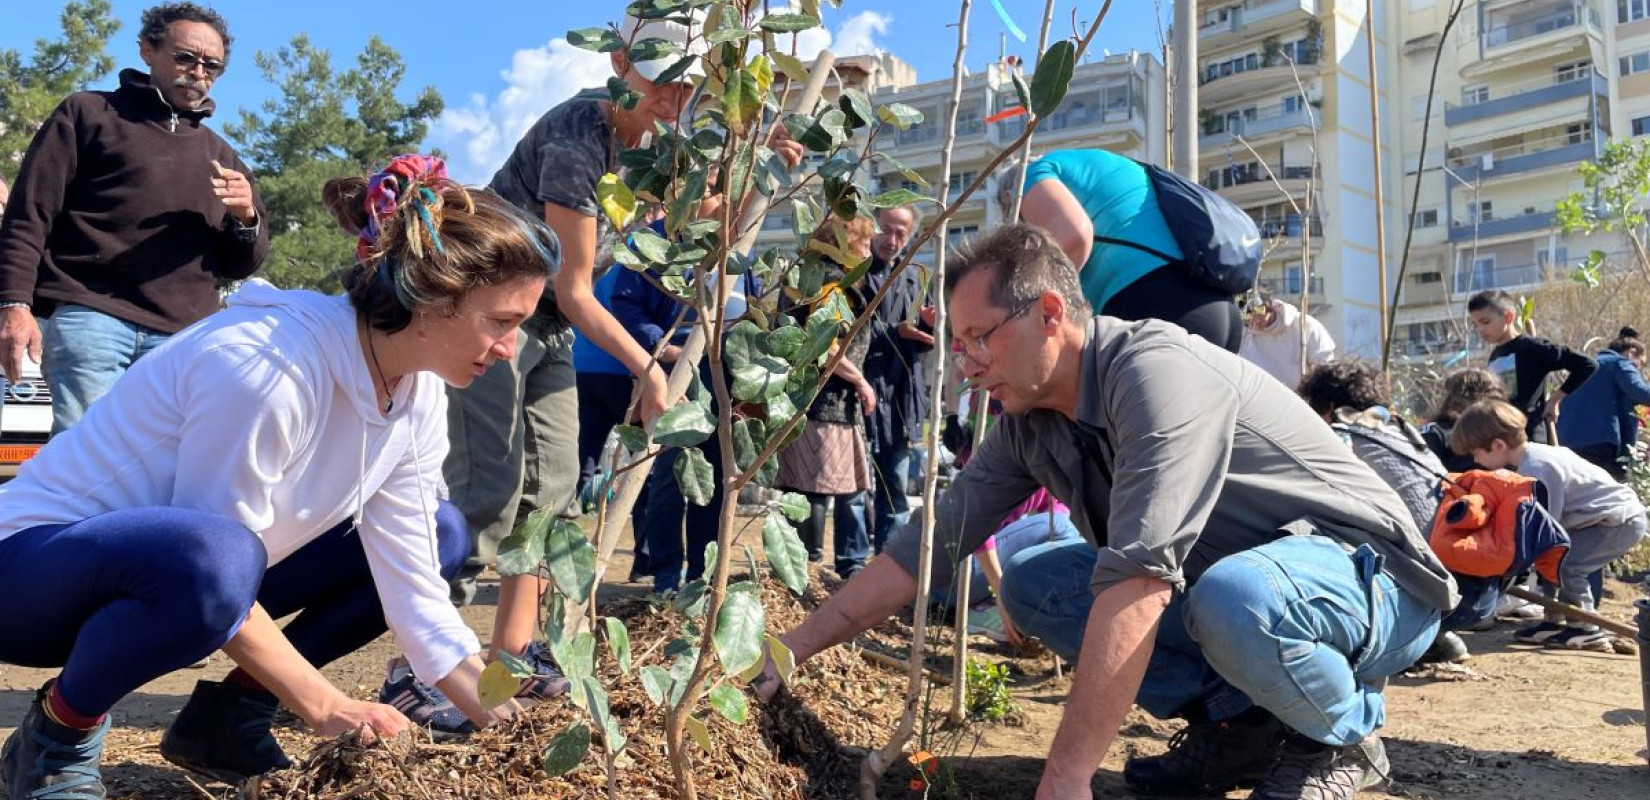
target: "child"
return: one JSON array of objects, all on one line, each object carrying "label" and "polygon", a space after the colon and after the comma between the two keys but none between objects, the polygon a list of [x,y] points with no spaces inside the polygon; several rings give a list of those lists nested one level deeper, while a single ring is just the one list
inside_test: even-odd
[{"label": "child", "polygon": [[[1570,549],[1559,570],[1558,599],[1592,612],[1597,601],[1587,576],[1634,548],[1646,534],[1645,509],[1631,489],[1613,480],[1604,470],[1566,449],[1527,441],[1525,414],[1503,401],[1483,401],[1465,410],[1452,432],[1451,445],[1459,453],[1470,453],[1476,463],[1487,469],[1512,469],[1539,480],[1548,493],[1547,509],[1571,537]],[[1576,649],[1592,649],[1605,642],[1605,634],[1593,624],[1566,625],[1562,614],[1548,613],[1545,622],[1516,632],[1519,641]],[[1552,587],[1543,587],[1551,597]]]},{"label": "child", "polygon": [[1464,472],[1475,467],[1470,456],[1455,453],[1450,447],[1450,434],[1458,418],[1465,409],[1482,400],[1508,400],[1505,384],[1493,373],[1481,367],[1468,367],[1451,372],[1443,381],[1442,397],[1430,416],[1430,421],[1422,427],[1421,433],[1428,446],[1450,472]]},{"label": "child", "polygon": [[[1591,357],[1541,338],[1520,334],[1516,326],[1516,305],[1512,297],[1502,290],[1487,290],[1474,295],[1468,302],[1469,317],[1480,338],[1493,347],[1486,366],[1501,378],[1507,389],[1511,404],[1527,417],[1525,435],[1534,439],[1541,420],[1557,421],[1561,399],[1580,388],[1596,371],[1597,365]],[[1568,377],[1552,397],[1545,396],[1546,377],[1558,370],[1568,370]]]}]

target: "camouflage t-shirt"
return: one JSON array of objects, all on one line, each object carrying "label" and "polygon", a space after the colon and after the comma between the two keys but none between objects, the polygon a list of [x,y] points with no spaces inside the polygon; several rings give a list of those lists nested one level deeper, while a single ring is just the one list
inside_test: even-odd
[{"label": "camouflage t-shirt", "polygon": [[[598,265],[602,264],[610,250],[611,227],[599,209],[595,190],[601,177],[616,168],[617,140],[608,115],[609,92],[603,88],[585,90],[551,109],[532,126],[488,184],[491,190],[542,220],[546,204],[559,206],[597,219]],[[552,290],[547,288],[537,313],[561,320]]]}]

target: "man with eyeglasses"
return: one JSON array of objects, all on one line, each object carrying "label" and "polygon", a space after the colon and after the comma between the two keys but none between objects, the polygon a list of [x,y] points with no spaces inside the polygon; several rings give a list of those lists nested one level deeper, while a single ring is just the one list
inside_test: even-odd
[{"label": "man with eyeglasses", "polygon": [[[1005,413],[936,506],[934,584],[945,585],[958,559],[976,550],[1015,506],[1041,486],[1067,505],[1084,541],[1042,544],[1016,554],[1005,569],[1002,601],[1021,628],[1076,665],[1075,680],[1036,795],[1039,800],[1090,799],[1092,780],[1133,702],[1158,717],[1183,717],[1190,723],[1165,754],[1128,760],[1122,776],[1133,791],[1149,796],[1201,796],[1253,785],[1253,800],[1346,800],[1383,778],[1389,765],[1376,731],[1385,721],[1384,680],[1413,663],[1432,641],[1442,614],[1459,599],[1449,574],[1431,553],[1397,495],[1291,392],[1252,364],[1169,323],[1091,316],[1075,268],[1048,233],[1018,224],[986,236],[958,258],[946,276],[953,354],[962,375],[1000,401]],[[915,596],[921,526],[914,519],[865,570],[784,639],[799,663],[888,617]],[[755,682],[760,695],[771,696],[780,681],[771,661]]]},{"label": "man with eyeglasses", "polygon": [[69,428],[136,361],[176,332],[220,308],[219,283],[249,278],[262,262],[270,244],[259,200],[248,170],[228,144],[203,123],[215,111],[209,92],[226,67],[231,39],[223,17],[192,2],[157,5],[142,12],[138,52],[150,71],[122,70],[117,90],[70,94],[44,123],[26,152],[0,231],[0,371],[10,380],[21,378],[24,357],[40,363],[53,398],[53,433]]}]

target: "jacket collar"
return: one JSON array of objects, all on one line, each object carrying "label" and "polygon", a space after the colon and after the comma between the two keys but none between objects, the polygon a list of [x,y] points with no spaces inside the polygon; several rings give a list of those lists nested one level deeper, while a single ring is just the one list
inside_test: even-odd
[{"label": "jacket collar", "polygon": [[175,115],[179,118],[186,119],[198,124],[215,111],[215,101],[208,97],[199,109],[175,108],[167,102],[153,82],[151,75],[134,69],[124,69],[119,73],[120,91],[139,99],[144,104],[144,108],[152,109],[157,118],[164,119]]}]

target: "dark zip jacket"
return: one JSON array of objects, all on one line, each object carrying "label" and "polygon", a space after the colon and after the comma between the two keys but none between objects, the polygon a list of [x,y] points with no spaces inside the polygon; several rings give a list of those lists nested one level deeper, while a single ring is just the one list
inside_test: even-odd
[{"label": "dark zip jacket", "polygon": [[115,92],[77,92],[64,100],[42,126],[27,151],[0,229],[0,302],[27,302],[43,317],[62,304],[79,304],[158,331],[174,332],[219,309],[218,281],[243,279],[255,273],[268,250],[267,216],[254,188],[259,224],[243,229],[213,192],[214,160],[251,178],[251,173],[225,141],[202,124],[214,108],[210,100],[199,110],[172,109],[145,73],[123,69]]}]

